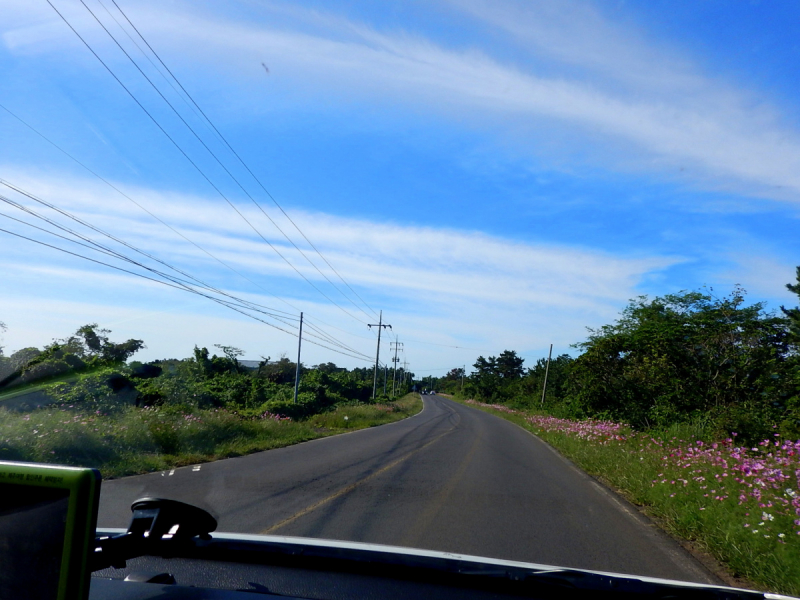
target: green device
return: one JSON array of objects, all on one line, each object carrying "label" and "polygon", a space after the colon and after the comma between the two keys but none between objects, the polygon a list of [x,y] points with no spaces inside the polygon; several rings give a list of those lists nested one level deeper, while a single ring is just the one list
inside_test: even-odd
[{"label": "green device", "polygon": [[0,462],[0,598],[26,598],[48,600],[84,600],[88,598],[90,571],[90,555],[94,550],[95,533],[100,486],[100,473],[94,469],[15,462]]}]

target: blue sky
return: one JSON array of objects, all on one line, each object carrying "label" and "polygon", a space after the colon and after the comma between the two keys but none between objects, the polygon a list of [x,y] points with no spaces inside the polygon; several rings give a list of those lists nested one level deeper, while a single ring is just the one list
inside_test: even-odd
[{"label": "blue sky", "polygon": [[[337,278],[209,129],[126,36],[143,45],[110,0],[85,1],[250,194],[316,265],[314,269],[197,142],[78,0],[51,1],[221,192],[214,191],[86,48],[47,2],[9,1],[0,6],[0,103],[192,242],[167,228],[0,109],[0,177],[228,293],[296,315],[302,309],[312,322],[361,356],[374,354],[373,311],[383,310],[416,373],[436,373],[509,348],[534,361],[553,343],[558,354],[585,338],[585,328],[610,322],[631,298],[710,286],[721,296],[738,283],[770,308],[797,302],[783,287],[793,280],[799,253],[800,142],[798,77],[800,49],[794,30],[800,11],[794,2],[531,2],[466,0],[438,2],[117,2],[267,189],[369,308]],[[8,351],[67,335],[85,322],[99,322],[119,336],[145,339],[141,359],[189,355],[194,345],[235,344],[251,358],[295,353],[293,336],[200,298],[0,233],[0,319],[9,326],[2,339]],[[309,344],[303,362],[369,363]],[[0,216],[1,228],[66,247],[69,243]],[[295,273],[221,197],[229,199],[317,290]],[[4,187],[1,194],[28,207],[34,202]],[[22,218],[19,209],[1,206],[0,212]],[[291,332],[296,324],[269,322]]]}]

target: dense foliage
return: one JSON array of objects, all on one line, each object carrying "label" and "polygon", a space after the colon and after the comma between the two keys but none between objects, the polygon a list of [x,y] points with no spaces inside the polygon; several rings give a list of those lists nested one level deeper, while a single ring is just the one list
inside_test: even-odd
[{"label": "dense foliage", "polygon": [[65,339],[55,340],[42,350],[32,347],[19,350],[8,357],[3,356],[0,347],[0,389],[27,383],[39,382],[52,378],[93,369],[122,364],[139,350],[145,347],[142,340],[131,339],[121,343],[111,342],[108,338],[109,330],[100,328],[97,324],[87,324]]},{"label": "dense foliage", "polygon": [[[145,345],[140,339],[117,343],[109,340],[110,331],[91,324],[80,328],[71,337],[55,341],[43,349],[25,348],[6,357],[0,352],[0,391],[24,391],[33,384],[53,402],[79,406],[107,412],[128,407],[222,408],[247,419],[269,414],[299,419],[347,402],[367,403],[371,401],[373,378],[372,369],[356,369],[349,371],[330,362],[310,368],[301,365],[298,400],[294,402],[296,364],[284,357],[273,362],[267,357],[254,368],[244,366],[238,359],[244,352],[232,346],[217,345],[223,356],[211,355],[207,348],[195,348],[192,357],[183,360],[167,359],[145,364],[135,361],[128,363],[129,358]],[[406,394],[406,388],[402,386],[397,395]]]},{"label": "dense foliage", "polygon": [[[586,341],[574,345],[582,352],[575,360],[566,354],[553,359],[549,366],[546,397],[542,398],[546,359],[539,360],[535,366],[524,371],[522,358],[508,350],[496,357],[479,357],[464,385],[464,395],[488,402],[528,408],[541,407],[555,415],[576,418],[603,418],[626,423],[637,429],[661,429],[680,423],[696,423],[711,434],[724,437],[734,432],[749,440],[762,440],[776,431],[797,440],[800,433],[800,309],[782,307],[781,313],[767,312],[761,302],[746,304],[744,291],[737,286],[729,296],[717,299],[710,290],[685,292],[655,298],[639,297],[630,303],[616,322],[591,331]],[[800,296],[800,271],[798,267],[798,284],[786,287]]]}]

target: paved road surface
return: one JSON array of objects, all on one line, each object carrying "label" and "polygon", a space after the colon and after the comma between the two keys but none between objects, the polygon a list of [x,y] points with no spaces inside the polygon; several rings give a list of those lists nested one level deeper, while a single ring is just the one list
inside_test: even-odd
[{"label": "paved road surface", "polygon": [[635,511],[564,460],[541,441],[510,422],[441,397],[426,397],[422,413],[400,422],[243,457],[103,483],[98,525],[108,527],[127,527],[131,501],[146,495],[172,498],[203,506],[219,517],[219,531],[290,535],[398,545],[546,564],[645,575],[708,583],[719,583],[688,554],[637,515]]}]

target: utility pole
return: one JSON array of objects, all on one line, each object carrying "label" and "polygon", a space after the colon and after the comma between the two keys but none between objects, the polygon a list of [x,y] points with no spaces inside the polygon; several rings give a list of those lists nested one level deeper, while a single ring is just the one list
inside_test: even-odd
[{"label": "utility pole", "polygon": [[543,405],[545,398],[546,389],[549,370],[549,366],[551,358],[553,344],[550,344],[550,348],[546,365],[546,370],[544,382],[543,387],[541,405]]},{"label": "utility pole", "polygon": [[463,394],[463,387],[465,372],[465,364],[462,369],[461,380],[461,391]]},{"label": "utility pole", "polygon": [[384,395],[386,395],[387,390],[388,370],[388,364],[384,364]]},{"label": "utility pole", "polygon": [[296,368],[296,377],[294,393],[294,403],[297,404],[300,373],[300,365],[301,349],[302,335],[303,315],[303,311],[300,314],[300,320],[298,340],[298,352]]},{"label": "utility pole", "polygon": [[397,356],[398,348],[399,346],[403,346],[403,344],[395,341],[390,344],[394,344],[395,350],[395,355],[393,359],[394,366],[393,371],[393,379],[392,396],[395,397],[396,382],[396,378],[397,364],[399,360]]},{"label": "utility pole", "polygon": [[382,309],[379,314],[379,324],[368,324],[368,326],[371,330],[372,325],[378,327],[378,335],[377,344],[376,359],[374,371],[373,390],[372,399],[374,400],[376,395],[377,381],[378,368],[379,364],[380,344],[381,333],[382,329],[387,328],[392,329],[391,325],[385,324],[382,323]]}]

